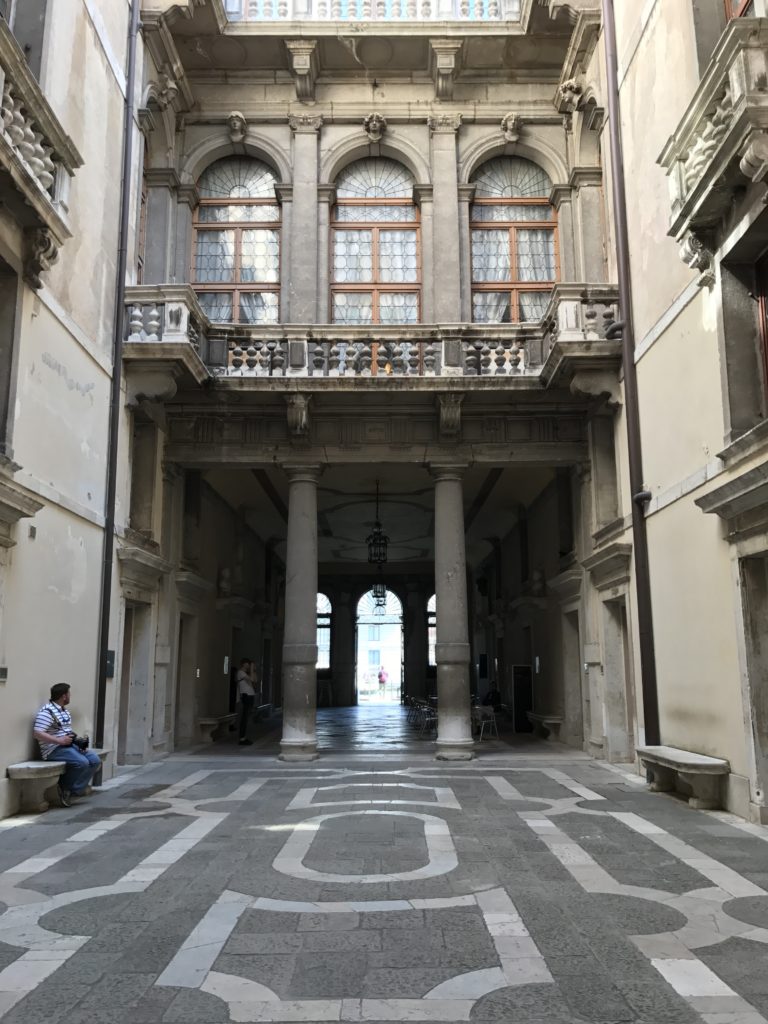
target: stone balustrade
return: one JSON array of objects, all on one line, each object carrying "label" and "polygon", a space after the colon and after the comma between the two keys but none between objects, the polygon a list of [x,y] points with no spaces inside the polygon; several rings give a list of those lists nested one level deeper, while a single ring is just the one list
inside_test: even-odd
[{"label": "stone balustrade", "polygon": [[732,20],[715,49],[712,59],[683,117],[658,160],[669,176],[672,208],[669,233],[682,243],[681,256],[693,269],[706,269],[709,258],[700,235],[717,224],[730,207],[735,190],[743,187],[749,182],[768,178],[768,95],[765,85],[768,74],[768,18],[750,18]]},{"label": "stone balustrade", "polygon": [[229,21],[291,21],[304,20],[320,22],[329,21],[355,22],[380,21],[501,21],[505,20],[518,21],[520,17],[520,0],[227,0],[226,8]]},{"label": "stone balustrade", "polygon": [[41,276],[57,260],[59,248],[71,234],[67,221],[67,201],[70,178],[82,163],[82,158],[54,113],[36,79],[29,69],[25,56],[4,19],[0,18],[0,166],[4,172],[0,181],[0,202],[22,225],[24,233],[24,277],[34,289],[42,287]]},{"label": "stone balustrade", "polygon": [[150,285],[127,288],[124,339],[134,358],[149,357],[149,346],[166,347],[171,343],[188,343],[216,378],[308,378],[319,379],[360,378],[389,379],[450,377],[504,379],[544,377],[547,382],[570,361],[605,368],[620,350],[620,341],[606,336],[617,315],[617,288],[607,285],[557,284],[544,319],[537,323],[513,324],[391,325],[369,326],[327,325],[253,325],[210,323],[190,285]]}]

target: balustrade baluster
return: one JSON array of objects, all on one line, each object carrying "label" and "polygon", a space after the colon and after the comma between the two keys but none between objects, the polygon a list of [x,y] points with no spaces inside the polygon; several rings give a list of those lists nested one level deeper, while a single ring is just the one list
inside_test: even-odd
[{"label": "balustrade baluster", "polygon": [[257,376],[269,376],[271,359],[271,354],[267,343],[262,341],[256,341],[254,345],[257,357],[257,364],[255,368],[255,372]]},{"label": "balustrade baluster", "polygon": [[158,341],[161,325],[161,319],[159,310],[157,306],[153,306],[150,310],[148,315],[147,324],[148,331],[146,340],[151,342]]},{"label": "balustrade baluster", "polygon": [[235,370],[242,369],[244,353],[238,342],[230,342],[229,346],[230,360],[230,365]]},{"label": "balustrade baluster", "polygon": [[258,370],[258,353],[255,342],[249,341],[245,350],[245,365],[248,370],[254,373]]},{"label": "balustrade baluster", "polygon": [[283,19],[287,19],[289,15],[289,6],[286,0],[279,0],[278,7],[278,18]]},{"label": "balustrade baluster", "polygon": [[385,19],[387,11],[386,10],[386,4],[385,0],[377,0],[376,7],[376,17],[379,19]]},{"label": "balustrade baluster", "polygon": [[406,0],[407,17],[410,19],[415,19],[417,15],[417,5],[416,0]]},{"label": "balustrade baluster", "polygon": [[283,345],[281,340],[276,340],[272,363],[272,368],[273,376],[284,376],[285,356]]},{"label": "balustrade baluster", "polygon": [[345,376],[355,376],[359,374],[360,347],[360,343],[350,341],[347,345],[345,355]]},{"label": "balustrade baluster", "polygon": [[43,146],[43,169],[38,177],[45,190],[49,191],[55,180],[56,167],[52,159],[53,150],[49,147]]},{"label": "balustrade baluster", "polygon": [[498,0],[489,0],[488,7],[488,19],[500,19],[500,10]]},{"label": "balustrade baluster", "polygon": [[389,344],[382,342],[378,343],[377,356],[377,371],[379,375],[387,375],[387,366],[390,362]]},{"label": "balustrade baluster", "polygon": [[470,9],[469,6],[469,0],[460,0],[459,10],[461,18],[468,18]]},{"label": "balustrade baluster", "polygon": [[506,349],[503,343],[499,341],[496,347],[494,361],[496,365],[495,374],[504,374],[506,371]]},{"label": "balustrade baluster", "polygon": [[324,344],[318,340],[315,345],[313,351],[313,376],[323,376],[326,362]]},{"label": "balustrade baluster", "polygon": [[142,339],[142,335],[144,327],[142,307],[135,305],[131,309],[130,313],[129,328],[129,333],[128,342],[140,342]]},{"label": "balustrade baluster", "polygon": [[422,0],[421,9],[421,16],[423,20],[431,20],[431,5],[430,0]]},{"label": "balustrade baluster", "polygon": [[361,376],[371,376],[372,356],[372,349],[370,340],[365,340],[362,344],[360,360]]},{"label": "balustrade baluster", "polygon": [[338,376],[341,356],[341,350],[337,341],[334,341],[331,346],[329,356],[329,376]]},{"label": "balustrade baluster", "polygon": [[326,0],[318,0],[317,7],[317,13],[318,19],[326,19],[328,16],[328,6]]},{"label": "balustrade baluster", "polygon": [[405,374],[406,370],[406,365],[404,355],[404,351],[402,343],[398,342],[394,345],[394,350],[392,362],[392,369],[394,374],[399,376]]},{"label": "balustrade baluster", "polygon": [[517,342],[513,341],[509,351],[509,370],[513,373],[519,371],[521,360],[521,351]]},{"label": "balustrade baluster", "polygon": [[481,375],[487,375],[491,373],[491,350],[487,342],[484,342],[481,350]]},{"label": "balustrade baluster", "polygon": [[342,18],[342,7],[341,0],[331,0],[331,19],[338,20]]},{"label": "balustrade baluster", "polygon": [[482,20],[484,12],[484,4],[483,0],[475,0],[474,5],[474,20]]},{"label": "balustrade baluster", "polygon": [[392,0],[391,11],[391,15],[392,19],[400,19],[402,16],[402,11],[401,0]]},{"label": "balustrade baluster", "polygon": [[464,375],[471,376],[479,375],[480,361],[480,354],[482,347],[482,341],[478,341],[470,342],[463,346],[465,350],[465,360]]},{"label": "balustrade baluster", "polygon": [[420,376],[420,352],[421,342],[409,342],[407,356],[408,367],[407,371],[410,376]]},{"label": "balustrade baluster", "polygon": [[436,350],[431,340],[426,345],[424,352],[424,370],[425,376],[436,376]]}]

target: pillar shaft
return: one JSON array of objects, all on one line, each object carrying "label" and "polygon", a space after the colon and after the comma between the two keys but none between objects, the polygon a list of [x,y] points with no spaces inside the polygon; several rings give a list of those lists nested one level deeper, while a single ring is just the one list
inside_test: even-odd
[{"label": "pillar shaft", "polygon": [[318,142],[322,117],[309,115],[293,115],[290,119],[293,136],[293,191],[290,266],[288,284],[288,300],[290,320],[294,323],[317,323],[318,259]]},{"label": "pillar shaft", "polygon": [[316,601],[318,577],[317,560],[317,482],[320,470],[316,466],[288,468],[289,488],[284,629],[282,668],[283,690],[283,728],[280,759],[285,760],[310,760],[317,757],[316,736]]},{"label": "pillar shaft", "polygon": [[469,684],[470,647],[468,637],[468,618],[463,500],[461,468],[432,468],[435,479],[435,575],[437,609],[436,618],[436,645],[438,716],[437,759],[469,759],[473,757]]}]

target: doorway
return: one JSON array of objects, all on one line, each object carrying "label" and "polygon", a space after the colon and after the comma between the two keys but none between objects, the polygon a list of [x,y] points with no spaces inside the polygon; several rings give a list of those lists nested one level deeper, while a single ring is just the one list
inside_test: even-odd
[{"label": "doorway", "polygon": [[362,596],[357,605],[356,628],[356,665],[355,678],[358,704],[401,704],[403,690],[403,612],[402,603],[396,595],[387,589],[384,601],[376,598],[372,589]]}]

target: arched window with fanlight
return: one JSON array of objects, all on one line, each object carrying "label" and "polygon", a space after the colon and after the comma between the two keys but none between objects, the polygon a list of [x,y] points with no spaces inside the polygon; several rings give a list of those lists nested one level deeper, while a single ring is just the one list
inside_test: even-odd
[{"label": "arched window with fanlight", "polygon": [[195,234],[192,279],[202,307],[212,321],[258,324],[278,322],[279,316],[280,254],[280,211],[275,192],[276,176],[266,164],[256,159],[244,157],[227,157],[213,163],[201,174],[198,184],[200,199],[195,218]]},{"label": "arched window with fanlight", "polygon": [[420,236],[419,212],[413,200],[413,178],[406,168],[394,160],[376,157],[355,161],[342,171],[336,182],[336,204],[333,210],[331,299],[333,322],[348,324],[410,324],[419,322],[421,299]]},{"label": "arched window with fanlight", "polygon": [[549,200],[552,184],[546,172],[529,160],[515,157],[498,157],[483,164],[474,175],[475,194],[471,209],[472,306],[474,322],[501,323],[536,321],[542,317],[558,274],[558,251],[555,212]]}]

